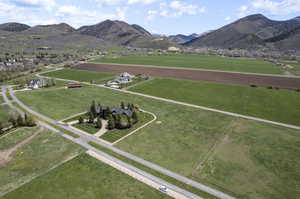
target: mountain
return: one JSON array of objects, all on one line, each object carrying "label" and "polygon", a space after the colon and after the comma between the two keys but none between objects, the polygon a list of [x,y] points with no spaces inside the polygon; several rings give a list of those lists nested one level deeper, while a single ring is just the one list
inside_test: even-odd
[{"label": "mountain", "polygon": [[31,34],[54,35],[66,34],[71,33],[75,31],[75,29],[69,25],[65,23],[59,23],[61,24],[45,25],[40,25],[32,27],[24,31],[24,34]]},{"label": "mountain", "polygon": [[30,28],[30,26],[24,24],[18,23],[6,23],[4,24],[0,24],[0,30],[4,31],[15,32],[20,32],[26,30]]},{"label": "mountain", "polygon": [[[206,46],[206,47],[229,48],[257,48],[263,46],[277,46],[276,43],[278,41],[277,37],[282,37],[282,35],[286,35],[286,37],[289,37],[289,33],[294,31],[300,27],[300,21],[299,17],[290,20],[284,21],[275,21],[268,18],[260,14],[251,15],[238,20],[217,30],[211,32],[189,42],[185,43],[186,46],[193,47],[201,47]],[[294,44],[295,47],[300,44]]]},{"label": "mountain", "polygon": [[136,47],[151,48],[166,48],[174,44],[166,40],[158,40],[154,37],[146,30],[140,26],[136,25],[130,25],[122,21],[117,21],[107,20],[102,22],[95,25],[87,26],[82,27],[77,30],[80,34],[85,35],[93,36],[102,39],[115,45],[132,46]]},{"label": "mountain", "polygon": [[195,34],[187,35],[180,34],[176,35],[172,35],[168,37],[170,41],[172,41],[179,44],[183,44],[199,37],[199,35],[194,33]]}]

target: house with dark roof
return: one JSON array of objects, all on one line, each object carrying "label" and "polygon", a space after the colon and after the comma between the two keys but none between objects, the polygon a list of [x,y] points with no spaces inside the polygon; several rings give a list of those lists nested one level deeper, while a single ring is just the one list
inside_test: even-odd
[{"label": "house with dark roof", "polygon": [[129,117],[132,117],[133,113],[134,112],[128,109],[124,109],[120,107],[103,107],[97,106],[96,109],[97,114],[101,114],[101,112],[110,110],[113,116],[114,115],[125,115]]}]

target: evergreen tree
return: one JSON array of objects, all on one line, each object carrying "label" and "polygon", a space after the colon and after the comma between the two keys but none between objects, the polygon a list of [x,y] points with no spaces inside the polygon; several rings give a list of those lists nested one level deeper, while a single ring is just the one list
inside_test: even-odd
[{"label": "evergreen tree", "polygon": [[84,119],[81,117],[79,117],[78,122],[79,124],[83,124],[84,123]]},{"label": "evergreen tree", "polygon": [[102,122],[100,117],[98,117],[97,120],[96,124],[96,128],[101,129],[102,127]]},{"label": "evergreen tree", "polygon": [[128,115],[127,118],[128,126],[127,124],[128,128],[131,128],[133,126],[132,117],[131,119]]},{"label": "evergreen tree", "polygon": [[116,125],[115,119],[114,119],[112,115],[109,115],[108,124],[107,128],[110,130],[115,129]]},{"label": "evergreen tree", "polygon": [[1,135],[5,132],[3,130],[4,126],[1,120],[0,122],[0,135]]},{"label": "evergreen tree", "polygon": [[31,116],[26,116],[25,123],[26,126],[31,127],[36,126],[36,124],[34,120]]},{"label": "evergreen tree", "polygon": [[132,118],[134,123],[137,123],[139,120],[137,111],[133,111]]},{"label": "evergreen tree", "polygon": [[94,117],[92,113],[90,111],[88,117],[89,115],[89,123],[94,123]]},{"label": "evergreen tree", "polygon": [[121,106],[119,106],[123,109],[125,109],[125,105],[124,102],[121,102]]},{"label": "evergreen tree", "polygon": [[95,119],[97,115],[96,106],[96,104],[94,100],[93,99],[90,109],[90,111],[93,117],[93,119]]},{"label": "evergreen tree", "polygon": [[22,116],[20,115],[18,115],[17,120],[17,126],[20,127],[24,125],[24,121]]},{"label": "evergreen tree", "polygon": [[12,124],[13,127],[17,127],[17,122],[15,117],[14,116],[10,116],[9,120],[7,121]]}]

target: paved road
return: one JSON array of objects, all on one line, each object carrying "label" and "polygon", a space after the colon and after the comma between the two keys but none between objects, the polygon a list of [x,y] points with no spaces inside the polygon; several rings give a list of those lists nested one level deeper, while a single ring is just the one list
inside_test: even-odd
[{"label": "paved road", "polygon": [[[63,132],[58,132],[65,137],[91,150],[95,151],[95,149],[86,143],[91,141],[96,143],[103,147],[104,147],[114,152],[127,158],[135,161],[141,164],[173,178],[184,183],[194,187],[215,196],[221,199],[235,199],[235,198],[218,190],[214,189],[185,177],[178,174],[162,167],[126,152],[123,151],[115,147],[105,143],[97,139],[91,135],[85,134],[70,127],[66,125],[63,125],[54,120],[34,111],[20,101],[14,94],[13,90],[11,88],[10,93],[15,102],[19,104],[23,108],[30,113],[37,116],[42,119],[52,124],[54,124],[64,129],[74,133],[80,136],[78,140],[65,135]],[[179,193],[183,193],[190,198],[199,198],[199,197],[187,191],[173,185],[170,189],[175,190]],[[140,172],[140,169],[135,168],[136,172]],[[162,185],[167,182],[162,180]],[[103,155],[103,152],[96,150],[101,154]]]}]

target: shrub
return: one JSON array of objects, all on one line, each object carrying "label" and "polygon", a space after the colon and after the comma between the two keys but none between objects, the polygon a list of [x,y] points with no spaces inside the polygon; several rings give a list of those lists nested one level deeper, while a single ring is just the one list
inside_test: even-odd
[{"label": "shrub", "polygon": [[256,85],[250,85],[251,87],[256,88],[258,86]]},{"label": "shrub", "polygon": [[274,89],[273,88],[272,86],[270,86],[266,88],[270,89]]}]

